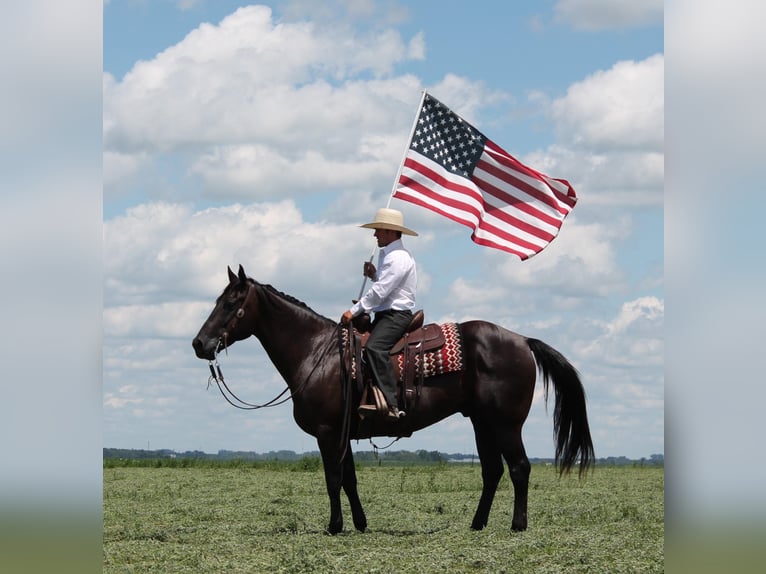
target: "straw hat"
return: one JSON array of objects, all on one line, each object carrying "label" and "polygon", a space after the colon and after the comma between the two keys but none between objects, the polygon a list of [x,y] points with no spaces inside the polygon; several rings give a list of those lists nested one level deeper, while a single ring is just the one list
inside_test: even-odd
[{"label": "straw hat", "polygon": [[418,233],[403,226],[403,216],[401,212],[397,210],[388,208],[382,208],[377,210],[374,222],[361,225],[359,226],[363,228],[380,229],[385,229],[399,231],[406,235],[414,236],[418,236]]}]

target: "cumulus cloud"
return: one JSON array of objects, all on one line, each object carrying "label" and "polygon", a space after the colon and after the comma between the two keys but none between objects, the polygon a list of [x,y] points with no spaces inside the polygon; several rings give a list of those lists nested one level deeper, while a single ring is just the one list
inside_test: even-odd
[{"label": "cumulus cloud", "polygon": [[655,151],[663,149],[664,129],[664,55],[658,54],[642,61],[620,61],[609,70],[596,72],[585,79],[570,86],[565,96],[554,101],[551,106],[551,114],[556,124],[558,134],[561,140],[573,146],[596,150],[645,149]]},{"label": "cumulus cloud", "polygon": [[149,158],[145,152],[131,153],[133,154],[105,151],[102,160],[104,178],[103,179],[104,186],[109,188],[118,187],[124,182],[129,179],[140,170],[142,166],[146,164]]},{"label": "cumulus cloud", "polygon": [[630,441],[631,434],[638,432],[661,451],[664,434],[663,410],[664,406],[664,381],[662,368],[664,361],[664,300],[653,296],[642,296],[623,303],[611,318],[604,320],[594,318],[581,322],[571,344],[571,359],[581,372],[589,400],[588,406],[595,441],[600,451],[614,453],[620,449],[620,445]]},{"label": "cumulus cloud", "polygon": [[624,284],[625,278],[616,260],[615,246],[618,241],[625,238],[629,232],[630,226],[627,218],[609,223],[593,223],[581,224],[571,215],[556,239],[542,252],[524,263],[509,260],[497,269],[506,283],[519,287],[544,289],[557,292],[562,297],[570,296],[585,297],[600,296],[620,289]]},{"label": "cumulus cloud", "polygon": [[[267,145],[289,162],[293,155],[301,156],[312,150],[348,154],[360,148],[356,134],[367,131],[384,133],[399,126],[392,118],[406,121],[417,94],[414,78],[389,78],[394,65],[404,60],[422,58],[423,36],[417,36],[408,43],[394,30],[371,31],[364,34],[343,34],[307,21],[274,23],[270,9],[264,6],[242,7],[216,25],[203,24],[149,61],[140,61],[119,81],[106,74],[104,82],[104,139],[107,150],[125,153],[140,149],[167,151],[195,145]],[[352,79],[363,73],[372,75],[371,81],[359,82]]]},{"label": "cumulus cloud", "polygon": [[251,199],[273,197],[286,187],[298,193],[342,187],[359,187],[368,183],[372,179],[383,179],[389,176],[392,168],[392,157],[401,152],[401,143],[393,137],[384,138],[363,136],[355,153],[349,157],[328,157],[323,151],[307,149],[300,157],[288,157],[271,147],[263,145],[222,146],[213,148],[202,154],[192,162],[189,169],[190,173],[199,175],[211,197]]},{"label": "cumulus cloud", "polygon": [[445,297],[452,311],[440,320],[490,319],[512,330],[553,331],[562,321],[561,313],[576,311],[586,314],[591,302],[613,294],[628,291],[628,279],[617,261],[616,244],[629,233],[630,225],[625,219],[609,223],[580,223],[570,216],[558,238],[539,254],[523,262],[504,253],[480,253],[483,270],[482,277],[458,277],[449,284]]},{"label": "cumulus cloud", "polygon": [[[307,303],[320,313],[328,304],[331,312],[340,314],[346,301],[340,299],[344,291],[351,298],[352,286],[359,274],[357,269],[367,245],[358,230],[352,230],[348,225],[304,221],[301,213],[290,199],[278,203],[238,204],[196,211],[186,205],[152,202],[129,209],[125,215],[111,219],[104,224],[105,274],[105,324],[115,334],[159,332],[171,336],[187,328],[166,323],[164,319],[191,312],[196,320],[201,317],[197,302],[206,301],[210,304],[227,283],[226,265],[236,268],[241,263],[250,276],[264,283],[274,283],[277,288],[300,298],[313,297]],[[349,242],[347,237],[359,237],[359,242]]]},{"label": "cumulus cloud", "polygon": [[618,315],[612,320],[601,325],[602,332],[591,341],[581,341],[576,347],[578,355],[585,360],[597,359],[608,364],[632,367],[661,366],[663,362],[663,345],[662,328],[664,316],[664,302],[656,297],[646,296],[623,304]]},{"label": "cumulus cloud", "polygon": [[657,54],[642,61],[620,61],[607,70],[601,70],[570,86],[565,95],[549,102],[543,94],[530,94],[530,100],[546,108],[557,134],[557,142],[545,149],[529,153],[522,160],[547,174],[567,174],[567,178],[575,187],[583,200],[591,204],[606,206],[662,207],[663,199],[664,167],[664,55]]},{"label": "cumulus cloud", "polygon": [[107,193],[127,170],[137,171],[145,165],[146,156],[180,155],[188,176],[199,178],[207,194],[217,199],[239,200],[278,196],[287,187],[295,194],[310,193],[329,187],[357,188],[362,179],[381,178],[395,170],[401,151],[401,139],[407,131],[421,84],[411,76],[392,76],[393,67],[401,61],[424,58],[424,41],[421,33],[406,41],[393,29],[343,33],[307,20],[275,22],[270,9],[264,6],[242,7],[216,25],[202,23],[181,41],[146,61],[140,61],[119,81],[107,72],[103,80],[104,106],[105,185]]},{"label": "cumulus cloud", "polygon": [[105,336],[134,337],[176,337],[183,338],[196,331],[201,324],[200,319],[210,312],[212,306],[210,302],[202,302],[182,303],[175,302],[171,303],[115,306],[109,308],[104,311],[103,325]]},{"label": "cumulus cloud", "polygon": [[664,4],[663,0],[559,0],[554,7],[554,11],[556,20],[570,25],[576,29],[591,31],[661,24],[663,20]]}]

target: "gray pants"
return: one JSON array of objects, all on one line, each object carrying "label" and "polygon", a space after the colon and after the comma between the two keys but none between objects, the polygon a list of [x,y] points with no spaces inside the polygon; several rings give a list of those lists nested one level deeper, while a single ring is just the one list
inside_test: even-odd
[{"label": "gray pants", "polygon": [[398,407],[396,393],[396,382],[392,363],[389,352],[398,339],[403,335],[412,319],[412,311],[387,310],[375,313],[375,318],[372,325],[372,332],[366,344],[366,358],[372,372],[373,378],[383,393],[390,407]]}]

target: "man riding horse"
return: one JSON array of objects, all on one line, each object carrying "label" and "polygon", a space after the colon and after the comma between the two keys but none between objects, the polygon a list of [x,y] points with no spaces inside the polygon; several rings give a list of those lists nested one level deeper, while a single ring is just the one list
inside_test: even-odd
[{"label": "man riding horse", "polygon": [[[415,302],[417,283],[416,264],[411,254],[405,249],[401,238],[403,234],[417,237],[416,232],[404,227],[402,212],[393,209],[382,208],[377,211],[374,221],[359,227],[375,229],[374,236],[380,249],[377,269],[369,260],[364,263],[363,274],[372,280],[372,286],[352,307],[344,312],[341,318],[342,324],[348,324],[356,317],[364,313],[374,313],[372,331],[366,344],[365,356],[375,382],[388,402],[388,418],[397,419],[406,414],[403,410],[399,410],[396,397],[396,379],[389,352],[398,339],[405,333],[412,319]],[[376,405],[362,405],[358,408],[363,413],[367,410],[374,414]]]}]

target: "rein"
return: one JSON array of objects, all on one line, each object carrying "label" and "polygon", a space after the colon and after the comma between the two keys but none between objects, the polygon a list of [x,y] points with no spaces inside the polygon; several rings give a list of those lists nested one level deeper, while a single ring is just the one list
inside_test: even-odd
[{"label": "rein", "polygon": [[218,360],[218,356],[222,345],[224,346],[224,352],[228,354],[223,337],[219,339],[216,349],[214,360],[209,361],[210,374],[207,384],[209,389],[210,384],[215,382],[219,390],[226,401],[233,406],[242,410],[255,410],[263,408],[277,406],[283,404],[299,394],[306,385],[311,377],[330,349],[331,345],[334,341],[334,338],[330,337],[323,351],[312,369],[304,379],[301,384],[286,397],[282,398],[290,389],[289,386],[278,395],[266,403],[260,404],[253,404],[239,398],[228,386],[225,380]]}]

